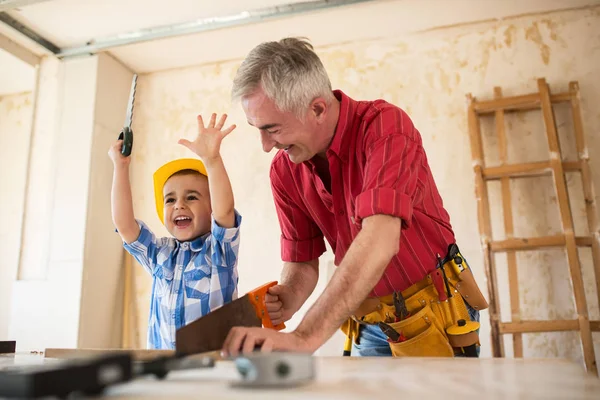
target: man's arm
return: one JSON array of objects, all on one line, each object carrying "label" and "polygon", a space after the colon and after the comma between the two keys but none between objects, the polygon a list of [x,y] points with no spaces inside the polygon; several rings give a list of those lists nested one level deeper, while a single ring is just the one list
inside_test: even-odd
[{"label": "man's arm", "polygon": [[234,199],[231,184],[222,159],[220,156],[214,159],[207,159],[204,163],[208,176],[209,187],[211,202],[211,206],[214,218],[218,225],[225,228],[231,228],[235,226]]},{"label": "man's arm", "polygon": [[282,322],[288,321],[302,306],[315,289],[319,276],[319,263],[317,259],[306,262],[285,262],[283,268],[279,284],[270,288],[266,297],[266,306],[273,324],[277,325]]},{"label": "man's arm", "polygon": [[129,169],[130,159],[121,154],[122,141],[118,140],[110,149],[109,154],[113,161],[114,166],[112,187],[111,194],[111,204],[113,224],[114,224],[123,241],[128,244],[134,242],[138,237],[140,232],[140,228],[135,218],[133,209],[131,188],[129,174]]},{"label": "man's arm", "polygon": [[378,214],[363,219],[363,227],[351,245],[342,262],[324,291],[307,313],[295,332],[306,341],[310,351],[314,351],[322,345],[361,304],[381,277],[392,257],[398,252],[401,229],[401,220],[396,217]]}]

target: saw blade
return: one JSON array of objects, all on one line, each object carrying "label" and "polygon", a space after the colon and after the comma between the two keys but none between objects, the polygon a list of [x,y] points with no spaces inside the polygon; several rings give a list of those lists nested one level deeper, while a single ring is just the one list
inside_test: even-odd
[{"label": "saw blade", "polygon": [[183,327],[179,328],[176,332],[176,352],[179,356],[220,350],[231,328],[236,326],[253,327],[262,327],[262,323],[261,319],[257,317],[256,312],[249,298],[248,293],[242,297],[222,306],[215,310]]},{"label": "saw blade", "polygon": [[128,103],[126,116],[125,120],[124,127],[125,128],[131,129],[132,119],[134,104],[136,89],[137,78],[137,74],[134,74],[130,91],[129,99]]}]

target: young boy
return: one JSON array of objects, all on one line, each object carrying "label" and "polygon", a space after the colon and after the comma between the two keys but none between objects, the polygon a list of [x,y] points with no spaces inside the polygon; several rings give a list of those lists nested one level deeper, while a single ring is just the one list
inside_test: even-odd
[{"label": "young boy", "polygon": [[168,162],[154,173],[154,187],[156,207],[159,218],[173,237],[156,238],[145,223],[136,219],[134,215],[129,177],[130,158],[121,154],[122,140],[118,140],[110,149],[109,153],[114,165],[112,192],[112,212],[113,222],[124,243],[124,247],[151,275],[153,279],[147,346],[152,349],[174,349],[176,330],[236,298],[238,281],[237,262],[241,217],[234,208],[234,201],[230,182],[220,154],[221,141],[235,128],[235,124],[222,131],[227,116],[223,115],[215,126],[216,114],[213,114],[207,128],[203,125],[202,117],[198,115],[198,135],[193,142],[182,139],[177,143],[186,146],[203,160],[183,159]]}]

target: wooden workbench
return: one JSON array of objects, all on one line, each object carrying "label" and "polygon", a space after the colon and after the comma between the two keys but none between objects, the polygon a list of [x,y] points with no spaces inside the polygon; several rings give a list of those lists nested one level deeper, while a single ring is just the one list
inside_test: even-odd
[{"label": "wooden workbench", "polygon": [[[268,398],[289,399],[360,399],[375,400],[396,398],[409,399],[534,399],[600,399],[600,379],[586,373],[581,366],[565,360],[551,359],[538,360],[530,359],[413,359],[338,357],[316,357],[317,379],[308,385],[286,389],[245,389],[233,387],[232,383],[241,379],[232,361],[218,361],[214,369],[172,372],[163,382],[152,377],[143,378],[107,389],[104,397],[122,399],[171,399],[188,398],[239,399],[243,398],[264,400]],[[10,365],[35,364],[58,361],[41,355],[21,354],[15,355],[0,355],[0,368]]]}]

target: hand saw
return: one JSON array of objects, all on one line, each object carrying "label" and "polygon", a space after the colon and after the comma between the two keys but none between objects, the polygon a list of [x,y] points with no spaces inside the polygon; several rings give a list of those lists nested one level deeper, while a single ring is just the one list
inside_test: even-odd
[{"label": "hand saw", "polygon": [[119,135],[118,140],[123,140],[123,144],[121,152],[125,158],[131,154],[133,143],[133,133],[131,129],[133,111],[136,87],[137,78],[137,74],[134,74],[131,87],[127,109],[125,121],[124,126],[122,130]]},{"label": "hand saw", "polygon": [[285,324],[273,325],[266,308],[265,295],[270,287],[274,286],[278,283],[274,280],[247,293],[243,296],[226,304],[204,316],[176,330],[176,354],[180,356],[221,350],[224,342],[231,328],[236,326],[251,327],[263,327],[278,330],[285,329]]}]

